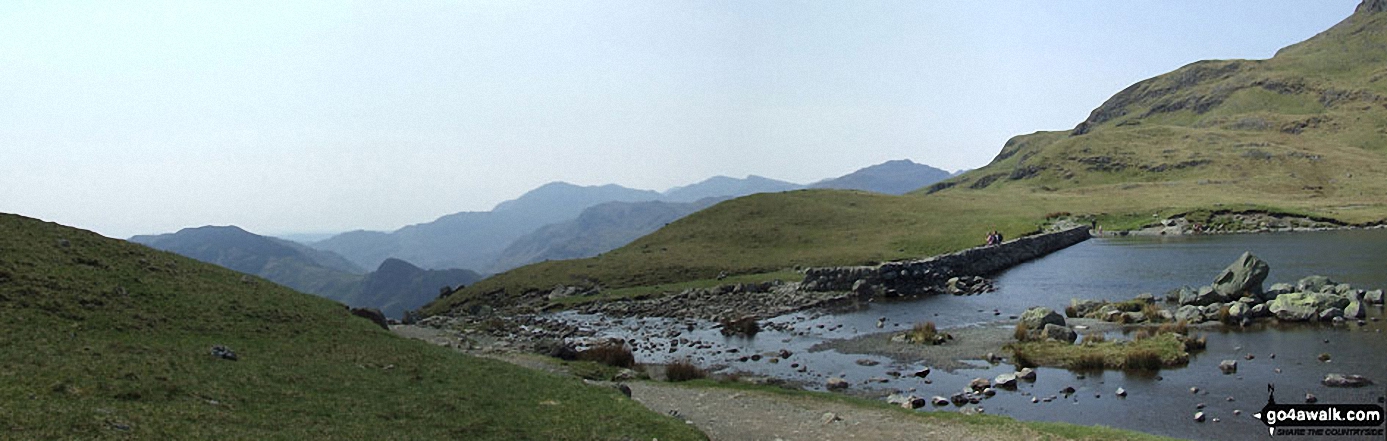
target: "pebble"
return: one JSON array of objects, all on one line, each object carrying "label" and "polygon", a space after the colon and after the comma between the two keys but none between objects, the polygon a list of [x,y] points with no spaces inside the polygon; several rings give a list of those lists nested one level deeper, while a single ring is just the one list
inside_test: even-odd
[{"label": "pebble", "polygon": [[1195,394],[1199,393],[1200,389],[1197,387],[1191,387],[1189,390],[1191,394]]}]

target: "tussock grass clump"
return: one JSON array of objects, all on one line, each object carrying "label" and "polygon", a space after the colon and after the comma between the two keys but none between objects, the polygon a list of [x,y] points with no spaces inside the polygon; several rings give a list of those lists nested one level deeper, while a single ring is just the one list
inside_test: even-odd
[{"label": "tussock grass clump", "polygon": [[1169,323],[1163,324],[1157,328],[1157,334],[1167,333],[1171,333],[1183,335],[1188,335],[1188,323],[1184,320],[1180,320],[1174,323]]},{"label": "tussock grass clump", "polygon": [[1164,320],[1161,314],[1162,308],[1152,303],[1147,303],[1142,307],[1141,311],[1145,316],[1148,322],[1155,323],[1163,322]]},{"label": "tussock grass clump", "polygon": [[1018,341],[1023,342],[1029,341],[1030,335],[1029,331],[1029,327],[1024,323],[1018,323],[1015,328],[1014,334],[1014,338]]},{"label": "tussock grass clump", "polygon": [[673,362],[666,366],[665,372],[667,381],[674,382],[679,382],[706,378],[708,373],[694,364],[689,360],[685,359]]},{"label": "tussock grass clump", "polygon": [[1071,361],[1067,367],[1076,370],[1100,370],[1104,368],[1106,364],[1105,357],[1099,353],[1084,353]]},{"label": "tussock grass clump", "polygon": [[1090,332],[1083,335],[1081,340],[1081,344],[1085,345],[1089,345],[1106,342],[1106,338],[1104,334],[1100,332]]},{"label": "tussock grass clump", "polygon": [[1159,334],[1159,331],[1154,332],[1149,328],[1144,327],[1137,330],[1133,335],[1133,341],[1141,341],[1150,338],[1155,335]]},{"label": "tussock grass clump", "polygon": [[1120,369],[1156,369],[1187,364],[1189,354],[1185,349],[1183,337],[1173,334],[1161,334],[1130,341],[1091,341],[1077,345],[1051,341],[1013,342],[1006,347],[1013,352],[1018,365],[1022,364],[1059,367],[1075,370]]},{"label": "tussock grass clump", "polygon": [[944,339],[942,335],[938,331],[936,325],[931,321],[916,324],[911,330],[906,333],[906,340],[912,343],[923,344],[931,344],[935,345],[942,344]]},{"label": "tussock grass clump", "polygon": [[623,344],[611,342],[601,344],[580,352],[578,355],[579,360],[595,362],[610,366],[626,368],[631,368],[635,366],[635,361],[633,353]]},{"label": "tussock grass clump", "polygon": [[1126,355],[1123,367],[1129,370],[1159,370],[1162,366],[1162,360],[1159,354],[1153,350],[1147,349],[1139,349],[1128,352]]}]

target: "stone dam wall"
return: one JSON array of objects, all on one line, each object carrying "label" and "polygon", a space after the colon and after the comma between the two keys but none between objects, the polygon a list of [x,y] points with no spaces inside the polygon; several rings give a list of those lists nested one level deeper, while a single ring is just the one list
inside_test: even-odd
[{"label": "stone dam wall", "polygon": [[986,276],[1073,245],[1090,238],[1089,227],[1079,227],[1063,231],[1017,238],[994,246],[977,247],[920,260],[893,262],[870,266],[812,268],[808,270],[801,289],[809,291],[862,291],[867,288],[879,293],[906,295],[921,294],[938,291],[953,277]]}]

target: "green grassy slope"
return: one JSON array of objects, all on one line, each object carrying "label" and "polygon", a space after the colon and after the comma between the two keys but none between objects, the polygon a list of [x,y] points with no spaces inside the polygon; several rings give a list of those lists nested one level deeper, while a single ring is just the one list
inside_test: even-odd
[{"label": "green grassy slope", "polygon": [[1387,62],[1387,13],[1374,2],[1319,36],[1282,50],[1273,60],[1201,61],[1132,86],[1113,96],[1075,129],[1018,136],[1008,142],[989,165],[900,198],[851,192],[806,191],[748,197],[719,204],[599,258],[538,264],[495,276],[430,305],[425,312],[440,313],[474,304],[511,302],[560,284],[626,288],[710,278],[723,271],[733,274],[766,272],[798,266],[856,264],[930,255],[980,244],[987,230],[1000,229],[1008,238],[1036,230],[1052,213],[1070,213],[1082,219],[1095,219],[1110,229],[1139,227],[1165,217],[1196,211],[1264,210],[1328,218],[1355,225],[1387,220]]},{"label": "green grassy slope", "polygon": [[[351,439],[364,437],[410,439],[702,439],[682,422],[654,414],[613,390],[586,386],[572,379],[528,371],[503,363],[469,357],[420,342],[400,338],[348,313],[340,304],[258,280],[246,284],[240,273],[92,233],[13,215],[0,214],[0,322],[5,326],[0,341],[0,431],[13,438],[274,439]],[[208,353],[214,344],[224,344],[238,353],[239,361],[221,360]]]}]

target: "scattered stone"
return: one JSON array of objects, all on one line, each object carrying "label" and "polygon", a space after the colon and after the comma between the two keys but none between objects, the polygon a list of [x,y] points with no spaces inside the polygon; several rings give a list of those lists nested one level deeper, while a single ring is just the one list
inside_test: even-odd
[{"label": "scattered stone", "polygon": [[1360,375],[1349,375],[1334,373],[1325,375],[1327,376],[1322,380],[1322,384],[1329,387],[1362,387],[1373,384],[1372,380]]},{"label": "scattered stone", "polygon": [[836,377],[832,377],[827,380],[826,385],[827,390],[841,390],[845,389],[849,387],[849,382],[842,378]]},{"label": "scattered stone", "polygon": [[1197,387],[1191,387],[1189,390],[1191,394],[1198,394],[1200,391],[1201,390]]},{"label": "scattered stone", "polygon": [[225,346],[221,345],[214,345],[211,349],[211,355],[223,359],[233,361],[238,361],[238,356],[232,350]]},{"label": "scattered stone", "polygon": [[975,391],[980,391],[987,388],[991,386],[991,383],[987,379],[983,378],[976,378],[971,380],[969,384],[969,388]]},{"label": "scattered stone", "polygon": [[1195,407],[1198,409],[1202,410],[1203,409],[1206,407],[1206,403],[1202,403],[1201,401],[1201,403],[1197,403]]},{"label": "scattered stone", "polygon": [[875,366],[879,364],[879,362],[875,360],[867,359],[858,359],[855,363],[861,366]]},{"label": "scattered stone", "polygon": [[1201,423],[1205,421],[1205,416],[1204,412],[1196,412],[1194,416],[1194,420],[1197,422],[1201,422]]},{"label": "scattered stone", "polygon": [[994,378],[994,384],[998,387],[1008,389],[1015,389],[1017,385],[1017,376],[1014,374],[1000,374]]},{"label": "scattered stone", "polygon": [[1032,397],[1031,400],[1032,403],[1037,403],[1040,401],[1039,398],[1036,397]]},{"label": "scattered stone", "polygon": [[1242,412],[1238,409],[1234,409],[1232,413],[1236,416],[1240,416]]},{"label": "scattered stone", "polygon": [[922,369],[915,371],[912,375],[916,377],[923,378],[927,377],[931,372],[931,368],[927,367],[922,368]]},{"label": "scattered stone", "polygon": [[1218,367],[1223,374],[1231,374],[1237,372],[1237,362],[1234,360],[1224,360],[1219,363]]},{"label": "scattered stone", "polygon": [[615,388],[628,398],[632,398],[632,391],[630,387],[625,384],[619,383],[613,386]]},{"label": "scattered stone", "polygon": [[1120,387],[1115,390],[1115,395],[1121,398],[1125,398],[1127,396],[1127,392],[1124,388]]},{"label": "scattered stone", "polygon": [[1308,404],[1312,404],[1317,402],[1318,400],[1316,396],[1308,392],[1305,395],[1305,402]]},{"label": "scattered stone", "polygon": [[965,394],[960,392],[953,394],[950,398],[950,402],[957,406],[961,406],[968,403],[969,401]]},{"label": "scattered stone", "polygon": [[1255,355],[1251,353],[1249,353],[1244,356],[1245,361],[1246,360],[1251,360],[1255,359]]},{"label": "scattered stone", "polygon": [[834,422],[841,421],[841,418],[835,413],[831,412],[827,412],[821,416],[820,421],[821,425],[825,425],[830,424]]},{"label": "scattered stone", "polygon": [[1021,315],[1019,323],[1025,325],[1028,329],[1035,330],[1042,330],[1047,325],[1065,326],[1065,321],[1064,317],[1048,308],[1042,307],[1033,307],[1028,309]]},{"label": "scattered stone", "polygon": [[1020,370],[1017,374],[1020,379],[1027,381],[1035,381],[1037,376],[1036,371],[1029,367],[1025,367]]},{"label": "scattered stone", "polygon": [[931,398],[932,404],[936,406],[944,406],[950,404],[949,399],[936,395]]},{"label": "scattered stone", "polygon": [[997,391],[993,388],[990,387],[988,388],[983,389],[982,394],[989,397],[994,396],[995,396],[996,392]]},{"label": "scattered stone", "polygon": [[1077,391],[1074,387],[1070,386],[1067,386],[1060,391],[1062,394],[1069,395],[1073,394]]}]

